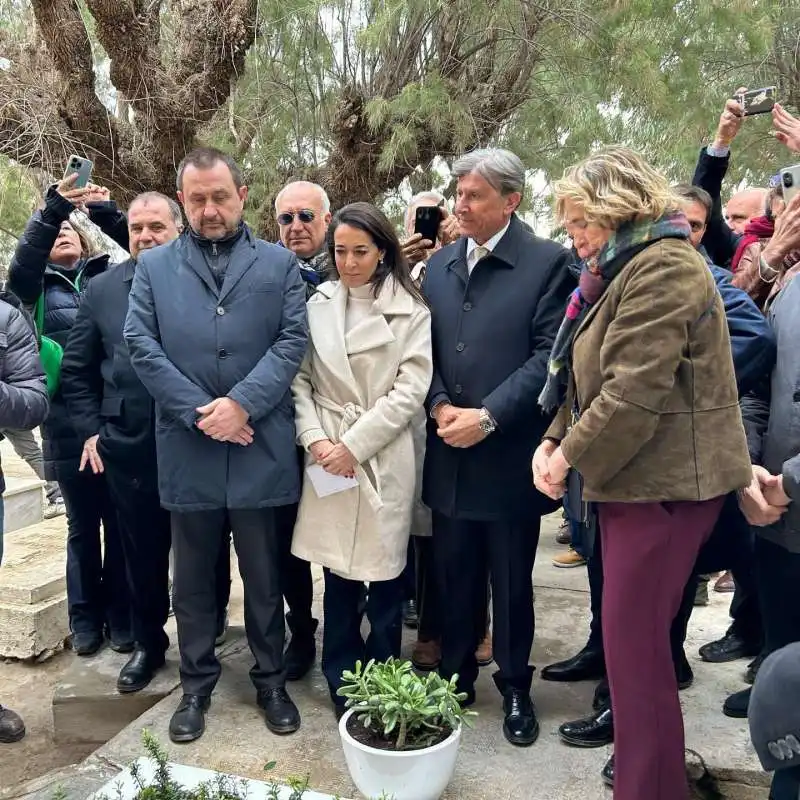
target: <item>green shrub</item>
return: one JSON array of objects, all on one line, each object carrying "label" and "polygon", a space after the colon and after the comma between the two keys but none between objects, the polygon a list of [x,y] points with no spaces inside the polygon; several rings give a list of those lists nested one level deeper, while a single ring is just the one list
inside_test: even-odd
[{"label": "green shrub", "polygon": [[421,676],[417,675],[408,661],[391,658],[384,663],[370,661],[363,669],[360,661],[356,663],[355,671],[345,671],[342,676],[345,684],[337,691],[339,695],[346,698],[346,706],[357,708],[356,715],[365,728],[393,742],[395,750],[409,750],[425,748],[437,742],[464,723],[469,726],[475,712],[464,710],[461,705],[467,694],[456,692],[457,675],[447,681],[434,672]]}]

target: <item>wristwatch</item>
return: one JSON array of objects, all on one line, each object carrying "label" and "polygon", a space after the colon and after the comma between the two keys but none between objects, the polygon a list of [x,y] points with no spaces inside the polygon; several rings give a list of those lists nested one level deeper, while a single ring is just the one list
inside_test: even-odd
[{"label": "wristwatch", "polygon": [[496,422],[488,410],[484,407],[482,407],[479,412],[479,424],[482,431],[488,435],[494,432],[497,428],[497,424]]}]

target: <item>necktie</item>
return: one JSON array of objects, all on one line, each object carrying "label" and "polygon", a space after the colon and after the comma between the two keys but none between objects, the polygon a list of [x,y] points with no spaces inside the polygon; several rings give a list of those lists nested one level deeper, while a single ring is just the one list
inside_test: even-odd
[{"label": "necktie", "polygon": [[481,260],[485,257],[490,253],[489,249],[484,246],[480,245],[473,250],[473,268]]}]

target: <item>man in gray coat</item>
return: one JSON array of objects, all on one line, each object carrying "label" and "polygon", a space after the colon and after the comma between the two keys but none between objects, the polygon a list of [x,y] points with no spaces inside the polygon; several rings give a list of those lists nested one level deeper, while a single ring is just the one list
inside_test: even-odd
[{"label": "man in gray coat", "polygon": [[[0,297],[0,340],[3,344],[0,353],[0,426],[21,430],[30,430],[42,423],[47,415],[49,406],[48,397],[44,375],[39,359],[32,323],[19,308],[14,307],[8,302],[19,303],[16,297],[3,293]],[[25,724],[18,714],[0,705],[0,743],[14,743],[25,736]],[[0,468],[0,563],[3,555],[3,505],[2,492],[6,489],[3,474]]]},{"label": "man in gray coat", "polygon": [[244,585],[246,633],[256,662],[250,673],[270,731],[289,734],[300,727],[300,714],[285,690],[284,628],[275,509],[299,501],[299,471],[295,453],[295,433],[290,385],[306,350],[307,334],[304,287],[293,253],[257,239],[241,219],[247,192],[239,168],[229,156],[210,147],[191,151],[179,165],[176,188],[190,226],[177,240],[139,255],[124,332],[134,368],[155,401],[159,489],[162,505],[171,511],[174,557],[173,606],[178,627],[183,697],[170,723],[171,740],[189,742],[202,736],[210,696],[221,671],[214,650],[217,615],[214,572],[218,552],[230,525]]}]

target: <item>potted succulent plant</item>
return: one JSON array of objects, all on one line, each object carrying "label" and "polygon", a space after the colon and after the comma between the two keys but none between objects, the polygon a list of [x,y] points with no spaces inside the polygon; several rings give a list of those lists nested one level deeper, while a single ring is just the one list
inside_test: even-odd
[{"label": "potted succulent plant", "polygon": [[352,779],[359,791],[368,798],[391,797],[395,800],[438,800],[453,776],[462,727],[470,724],[475,712],[464,710],[461,704],[467,695],[456,692],[456,675],[449,681],[432,672],[420,677],[415,673],[410,662],[391,658],[382,664],[371,660],[364,668],[359,661],[354,671],[343,672],[344,685],[337,692],[346,699],[347,710],[340,720],[339,729],[346,761]]}]

